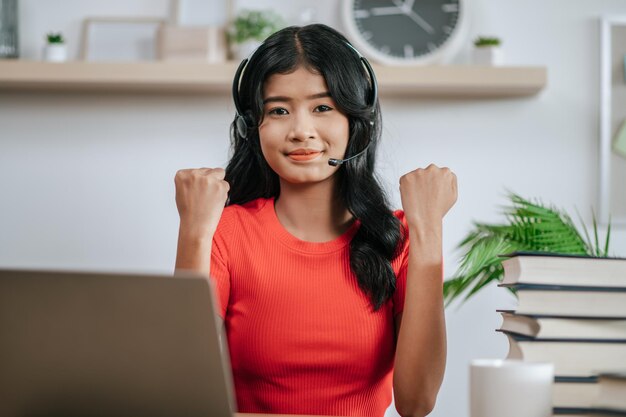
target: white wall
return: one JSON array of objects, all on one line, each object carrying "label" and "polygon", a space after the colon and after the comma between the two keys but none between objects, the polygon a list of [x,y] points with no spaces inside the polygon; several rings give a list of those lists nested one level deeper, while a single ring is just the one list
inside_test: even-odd
[{"label": "white wall", "polygon": [[[227,131],[234,112],[229,97],[198,97],[182,95],[0,93],[0,266],[172,272],[174,264],[178,219],[174,201],[173,177],[178,168],[225,165],[227,158]],[[453,249],[475,221],[500,221],[499,206],[506,204],[505,189],[561,207],[574,214],[577,208],[588,223],[591,218],[591,206],[597,206],[598,156],[599,16],[605,13],[626,15],[626,1],[620,0],[475,0],[472,6],[472,24],[466,47],[459,54],[455,62],[466,62],[471,41],[479,34],[494,34],[503,38],[508,64],[547,65],[549,81],[546,90],[536,97],[500,100],[463,100],[381,99],[386,123],[379,167],[398,207],[397,181],[401,174],[432,162],[451,167],[459,177],[459,201],[445,221],[446,275],[455,272],[459,254]],[[447,371],[434,416],[467,416],[468,362],[475,357],[504,358],[508,349],[506,338],[494,332],[501,322],[494,309],[513,306],[513,300],[503,289],[489,287],[465,305],[449,307],[447,314],[449,352]],[[64,30],[75,52],[82,16],[140,14],[147,16],[163,15],[167,9],[166,1],[57,1],[21,0],[21,46],[24,58],[38,58],[43,36],[48,30]],[[318,1],[317,20],[338,24],[336,1]],[[613,230],[613,253],[626,256],[626,230]],[[291,20],[308,2],[281,3],[281,11]],[[237,6],[277,4],[272,0],[240,2]]]}]

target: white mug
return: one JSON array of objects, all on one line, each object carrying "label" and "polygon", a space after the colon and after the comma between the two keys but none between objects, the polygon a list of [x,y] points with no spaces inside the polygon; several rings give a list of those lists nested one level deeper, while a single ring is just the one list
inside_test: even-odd
[{"label": "white mug", "polygon": [[525,362],[518,360],[478,359],[472,361],[470,365],[470,417],[552,417],[552,386],[554,378],[554,364],[545,362]]}]

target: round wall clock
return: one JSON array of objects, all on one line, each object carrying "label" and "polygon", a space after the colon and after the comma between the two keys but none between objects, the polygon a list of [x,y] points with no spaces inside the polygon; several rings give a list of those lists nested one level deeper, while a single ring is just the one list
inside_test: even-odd
[{"label": "round wall clock", "polygon": [[364,55],[379,63],[391,65],[409,65],[445,62],[456,52],[464,36],[467,11],[465,7],[467,0],[344,0],[342,17],[346,30],[346,34],[353,44]]}]

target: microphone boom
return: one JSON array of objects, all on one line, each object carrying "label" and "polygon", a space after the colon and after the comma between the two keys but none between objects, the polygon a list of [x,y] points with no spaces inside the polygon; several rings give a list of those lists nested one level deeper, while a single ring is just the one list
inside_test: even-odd
[{"label": "microphone boom", "polygon": [[328,160],[328,164],[332,166],[338,166],[343,164],[344,163],[360,156],[366,152],[372,141],[371,142],[371,138],[369,142],[368,140],[368,143],[365,148],[356,154],[348,158],[344,159],[332,159],[332,158]]}]

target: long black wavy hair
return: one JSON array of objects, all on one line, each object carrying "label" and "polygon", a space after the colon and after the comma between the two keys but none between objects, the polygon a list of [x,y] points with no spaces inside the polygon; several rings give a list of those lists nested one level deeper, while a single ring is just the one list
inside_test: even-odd
[{"label": "long black wavy hair", "polygon": [[401,222],[393,215],[383,189],[374,173],[375,157],[381,133],[381,121],[379,103],[368,103],[371,86],[368,74],[356,52],[349,46],[346,38],[334,29],[322,24],[313,24],[302,27],[288,27],[270,36],[251,56],[240,80],[238,97],[242,113],[257,126],[248,127],[247,138],[241,136],[235,120],[231,125],[231,157],[226,169],[225,180],[231,185],[227,205],[242,204],[258,198],[278,197],[280,193],[279,177],[266,162],[261,151],[257,127],[263,118],[263,86],[268,77],[277,73],[282,74],[291,73],[301,66],[320,74],[325,78],[330,94],[338,107],[349,118],[349,139],[345,156],[356,154],[372,142],[364,155],[340,166],[337,173],[339,195],[346,207],[361,224],[350,245],[350,264],[361,289],[370,299],[374,310],[378,310],[394,293],[397,281],[390,262],[399,254],[406,234]]}]

